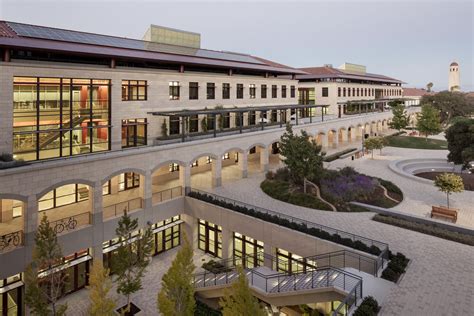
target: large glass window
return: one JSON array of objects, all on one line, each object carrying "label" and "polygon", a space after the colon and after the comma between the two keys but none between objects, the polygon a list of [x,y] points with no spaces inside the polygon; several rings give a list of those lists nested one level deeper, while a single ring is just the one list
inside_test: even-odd
[{"label": "large glass window", "polygon": [[132,189],[137,188],[140,186],[140,175],[136,173],[132,172],[128,172],[126,173],[120,174],[119,177],[118,191],[123,191]]},{"label": "large glass window", "polygon": [[36,160],[67,156],[102,151],[110,149],[110,80],[55,78],[42,78],[14,77],[13,113],[13,152],[17,158],[21,158],[25,160]]},{"label": "large glass window", "polygon": [[179,223],[176,223],[180,220],[180,216],[176,216],[157,223],[152,226],[152,230],[154,231],[153,237],[152,254],[157,255],[180,245],[180,234],[181,228]]},{"label": "large glass window", "polygon": [[255,99],[256,97],[256,88],[255,84],[250,84],[249,87],[249,95],[251,99]]},{"label": "large glass window", "polygon": [[215,84],[213,83],[207,83],[207,99],[215,99]]},{"label": "large glass window", "polygon": [[307,259],[287,251],[282,249],[277,248],[276,253],[276,267],[277,271],[281,272],[290,273],[295,273],[306,272],[310,270],[316,269],[317,265],[315,261]]},{"label": "large glass window", "polygon": [[147,100],[147,81],[141,80],[122,80],[122,101],[146,100]]},{"label": "large glass window", "polygon": [[178,81],[173,81],[169,82],[169,99],[172,100],[179,100],[180,98],[180,86]]},{"label": "large glass window", "polygon": [[62,206],[80,202],[83,201],[88,200],[89,196],[89,186],[82,184],[69,184],[54,189],[46,194],[40,198],[38,207],[40,212],[42,211]]},{"label": "large glass window", "polygon": [[263,255],[264,251],[264,243],[250,237],[234,232],[233,237],[233,252],[234,264],[241,265],[245,268],[252,268],[258,266],[262,266],[264,259]]},{"label": "large glass window", "polygon": [[199,97],[199,87],[198,82],[190,82],[189,85],[189,99],[192,100],[197,100]]},{"label": "large glass window", "polygon": [[216,257],[222,258],[222,227],[209,222],[203,220],[199,220],[199,233],[198,248]]},{"label": "large glass window", "polygon": [[230,84],[228,83],[223,83],[222,90],[222,98],[225,99],[230,99]]},{"label": "large glass window", "polygon": [[147,144],[147,119],[127,119],[122,121],[122,148],[132,147],[143,146]]},{"label": "large glass window", "polygon": [[237,84],[237,88],[236,97],[238,99],[243,99],[244,89],[244,88],[243,84]]}]

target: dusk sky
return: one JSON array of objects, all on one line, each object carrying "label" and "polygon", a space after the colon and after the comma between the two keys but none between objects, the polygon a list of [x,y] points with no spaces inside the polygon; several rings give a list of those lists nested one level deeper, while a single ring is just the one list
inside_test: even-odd
[{"label": "dusk sky", "polygon": [[461,75],[461,87],[463,91],[474,91],[473,70],[474,5],[472,1],[453,0],[444,2],[423,0],[414,2],[400,1],[356,1],[352,0],[324,2],[320,1],[216,1],[212,2],[192,1],[96,1],[0,0],[0,18],[6,20],[141,39],[150,23],[201,33],[203,48],[232,51],[252,54],[294,67],[316,66],[330,63],[336,67],[345,62],[367,65],[367,71],[387,75],[405,81],[408,87],[423,87],[432,80],[436,91],[447,89],[449,64],[453,61],[459,62]]}]

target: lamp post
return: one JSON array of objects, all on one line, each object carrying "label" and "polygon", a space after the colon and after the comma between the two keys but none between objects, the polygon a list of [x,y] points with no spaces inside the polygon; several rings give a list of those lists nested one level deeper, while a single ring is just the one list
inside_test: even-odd
[{"label": "lamp post", "polygon": [[361,139],[362,143],[361,145],[362,155],[364,155],[364,148],[365,132],[365,126],[362,126],[362,132]]}]

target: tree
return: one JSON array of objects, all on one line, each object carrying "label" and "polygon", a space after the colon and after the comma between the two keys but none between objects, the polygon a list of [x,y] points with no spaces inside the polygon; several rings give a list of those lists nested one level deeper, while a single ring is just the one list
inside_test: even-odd
[{"label": "tree", "polygon": [[109,277],[109,269],[104,269],[101,261],[97,260],[93,263],[89,278],[89,297],[91,304],[89,310],[89,316],[112,316],[116,315],[115,310],[116,305],[114,300],[108,296],[109,292],[112,287],[112,283]]},{"label": "tree", "polygon": [[444,91],[431,95],[427,95],[423,96],[420,102],[421,105],[430,105],[434,107],[440,111],[441,122],[444,124],[449,124],[452,118],[461,116],[462,117],[468,117],[474,113],[474,98],[468,95],[463,93],[446,91]]},{"label": "tree", "polygon": [[193,261],[193,249],[185,235],[183,237],[184,243],[178,252],[169,269],[162,279],[162,288],[158,295],[158,310],[165,316],[172,316],[176,315],[191,316],[194,314],[195,305],[193,279],[193,275],[195,268]]},{"label": "tree", "polygon": [[226,290],[224,295],[219,302],[219,304],[222,308],[222,316],[264,316],[265,314],[264,310],[260,307],[257,299],[253,296],[249,287],[247,278],[241,266],[237,266],[237,270],[239,274],[237,281],[232,284],[231,288]]},{"label": "tree", "polygon": [[379,136],[375,137],[371,137],[365,140],[364,143],[364,147],[368,150],[370,150],[372,155],[372,160],[374,157],[374,151],[375,149],[379,149],[381,154],[381,151],[385,145],[386,143],[385,139],[383,137]]},{"label": "tree", "polygon": [[439,133],[442,131],[440,122],[439,111],[435,108],[429,105],[423,105],[420,113],[417,114],[417,128],[420,133],[425,134],[426,140],[429,135],[434,135]]},{"label": "tree", "polygon": [[426,86],[427,92],[431,92],[431,90],[434,85],[432,82],[429,82]]},{"label": "tree", "polygon": [[449,152],[448,156],[448,160],[457,164],[463,164],[463,167],[467,167],[471,161],[474,161],[474,119],[462,119],[457,121],[449,127],[446,132],[446,138],[448,142],[448,148]]},{"label": "tree", "polygon": [[321,151],[321,146],[317,145],[314,139],[310,140],[308,135],[305,130],[301,130],[301,135],[295,135],[290,124],[287,124],[285,133],[281,136],[280,143],[280,154],[284,157],[282,160],[287,167],[290,173],[291,179],[294,183],[300,184],[304,182],[304,179],[314,180],[320,175],[323,168],[323,159],[324,155]]},{"label": "tree", "polygon": [[51,227],[46,215],[43,215],[35,236],[35,243],[32,261],[28,266],[25,272],[25,281],[26,285],[25,298],[26,305],[30,308],[31,313],[35,315],[51,315],[55,316],[64,315],[67,309],[67,304],[61,305],[57,303],[62,295],[62,289],[63,285],[66,280],[66,275],[60,272],[52,273],[46,273],[38,277],[38,270],[45,270],[52,272],[49,268],[61,264],[63,256],[61,248],[58,242],[56,233]]},{"label": "tree", "polygon": [[393,107],[392,108],[392,112],[393,116],[392,120],[389,124],[390,128],[398,130],[399,132],[403,129],[406,128],[409,123],[409,118],[406,111],[404,106],[402,105],[397,105]]},{"label": "tree", "polygon": [[120,241],[120,245],[117,251],[117,255],[112,262],[113,267],[116,274],[117,292],[119,294],[126,295],[127,303],[125,310],[126,312],[130,311],[130,296],[138,291],[142,288],[142,279],[147,267],[150,262],[150,258],[152,246],[152,234],[150,226],[143,232],[139,233],[135,241],[131,242],[129,240],[130,236],[138,230],[138,219],[133,219],[125,212],[119,221],[116,230],[116,234]]},{"label": "tree", "polygon": [[447,195],[447,206],[449,209],[449,198],[450,194],[455,193],[461,192],[464,190],[464,186],[462,178],[458,175],[451,173],[444,173],[442,174],[437,176],[434,183],[437,188],[442,192],[446,193]]}]

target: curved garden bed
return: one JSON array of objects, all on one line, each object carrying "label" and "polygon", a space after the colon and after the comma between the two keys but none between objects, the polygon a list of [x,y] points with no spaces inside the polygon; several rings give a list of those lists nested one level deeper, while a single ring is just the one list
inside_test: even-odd
[{"label": "curved garden bed", "polygon": [[[338,212],[364,212],[368,210],[359,206],[348,203],[354,201],[386,208],[391,208],[399,204],[403,199],[403,193],[396,185],[389,181],[374,177],[371,177],[357,172],[351,168],[347,167],[337,171],[331,170],[325,170],[324,174],[316,182],[320,189],[321,197],[326,201],[335,206]],[[261,184],[261,189],[268,195],[275,199],[296,205],[321,210],[332,211],[332,208],[312,193],[305,193],[302,184],[295,184],[291,182],[287,170],[283,168],[274,172],[268,172],[266,179]]]}]

